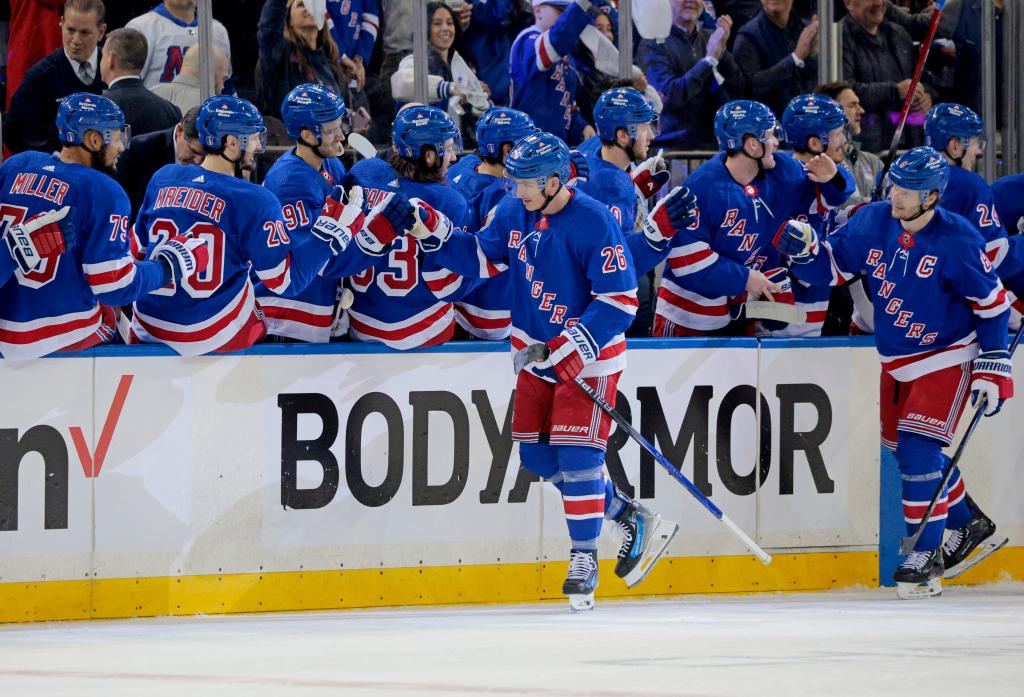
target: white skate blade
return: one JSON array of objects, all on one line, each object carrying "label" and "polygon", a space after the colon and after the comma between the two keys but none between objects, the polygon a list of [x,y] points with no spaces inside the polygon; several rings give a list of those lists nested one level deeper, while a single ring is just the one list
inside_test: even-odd
[{"label": "white skate blade", "polygon": [[568,595],[570,610],[575,613],[593,610],[595,606],[594,592],[587,594]]},{"label": "white skate blade", "polygon": [[943,578],[948,579],[953,579],[971,568],[1008,543],[1008,537],[1002,536],[1001,539],[991,539],[987,540],[978,546],[972,553],[972,554],[958,564],[945,570]]},{"label": "white skate blade", "polygon": [[657,516],[657,522],[651,532],[651,540],[648,552],[638,565],[623,577],[627,587],[631,588],[641,582],[652,569],[678,531],[679,527],[677,523],[665,520]]},{"label": "white skate blade", "polygon": [[941,584],[941,578],[936,577],[923,584],[918,584],[897,582],[896,587],[897,597],[904,600],[913,600],[940,596],[942,591]]}]

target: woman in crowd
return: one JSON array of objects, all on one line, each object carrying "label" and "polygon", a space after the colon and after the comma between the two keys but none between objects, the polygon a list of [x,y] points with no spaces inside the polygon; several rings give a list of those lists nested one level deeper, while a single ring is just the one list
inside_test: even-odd
[{"label": "woman in crowd", "polygon": [[[460,54],[462,29],[453,10],[442,2],[432,2],[427,5],[429,50],[427,66],[428,72],[428,97],[433,105],[445,111],[459,127],[465,142],[475,146],[475,121],[491,105],[489,87],[478,79],[472,67]],[[412,101],[414,97],[413,55],[409,55],[402,60],[397,71],[391,77],[392,93],[397,103]]]},{"label": "woman in crowd", "polygon": [[310,82],[320,84],[339,94],[345,93],[342,87],[348,83],[344,78],[338,49],[326,24],[320,29],[302,0],[265,0],[258,27],[259,60],[257,72],[257,101],[262,115],[280,118],[280,108],[285,95],[297,85]]}]

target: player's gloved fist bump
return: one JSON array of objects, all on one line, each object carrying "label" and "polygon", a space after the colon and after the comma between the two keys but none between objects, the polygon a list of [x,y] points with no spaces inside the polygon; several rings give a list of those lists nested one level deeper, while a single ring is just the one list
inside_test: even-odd
[{"label": "player's gloved fist bump", "polygon": [[538,365],[540,374],[551,376],[564,383],[573,383],[586,366],[597,360],[599,348],[590,334],[583,325],[577,324],[566,329],[560,334],[546,343],[549,350],[548,358]]},{"label": "player's gloved fist bump", "polygon": [[362,208],[362,187],[353,187],[349,194],[347,203],[344,203],[344,189],[340,186],[335,186],[325,202],[320,215],[314,223],[311,231],[314,236],[328,244],[333,255],[341,253],[348,245],[354,236],[363,226],[365,217]]},{"label": "player's gloved fist bump", "polygon": [[1004,350],[982,352],[974,360],[972,366],[972,406],[976,405],[982,396],[986,400],[984,416],[992,416],[999,412],[1004,401],[1013,397],[1012,363],[1009,352]]},{"label": "player's gloved fist bump", "polygon": [[696,197],[687,187],[677,186],[668,195],[661,199],[643,221],[643,232],[648,241],[655,244],[659,244],[674,237],[677,232],[692,225],[698,215]]},{"label": "player's gloved fist bump", "polygon": [[209,249],[205,240],[183,235],[176,235],[161,243],[154,248],[152,256],[166,264],[170,275],[170,281],[176,281],[190,276],[194,273],[204,271],[209,263]]},{"label": "player's gloved fist bump", "polygon": [[442,246],[450,238],[453,228],[451,221],[446,215],[438,211],[422,199],[414,198],[410,200],[414,207],[415,222],[411,230],[409,230],[409,235],[417,239],[419,245],[426,252],[434,251]]},{"label": "player's gloved fist bump", "polygon": [[644,198],[650,198],[669,182],[671,175],[666,162],[662,156],[663,150],[659,150],[656,155],[647,159],[635,168],[632,175],[632,180],[636,188]]},{"label": "player's gloved fist bump", "polygon": [[570,152],[570,175],[567,184],[574,185],[578,183],[587,181],[589,176],[589,166],[584,155],[575,149]]},{"label": "player's gloved fist bump", "polygon": [[404,195],[394,192],[389,192],[382,197],[367,215],[363,226],[356,235],[356,243],[369,254],[379,256],[384,254],[391,243],[400,235],[413,228],[415,223],[414,208],[410,201]]},{"label": "player's gloved fist bump", "polygon": [[22,223],[8,226],[3,236],[11,255],[23,273],[29,273],[38,269],[45,259],[58,255],[74,245],[74,229],[70,219],[66,219],[71,207],[65,206],[58,210],[53,210],[37,215]]},{"label": "player's gloved fist bump", "polygon": [[781,253],[788,256],[794,263],[807,263],[818,253],[818,237],[814,229],[806,222],[794,220],[788,220],[782,224],[773,239],[773,246]]}]

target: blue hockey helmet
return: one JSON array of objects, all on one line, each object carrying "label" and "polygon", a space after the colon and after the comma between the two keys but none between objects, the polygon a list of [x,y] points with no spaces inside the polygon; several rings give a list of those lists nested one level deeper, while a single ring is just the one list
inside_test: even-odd
[{"label": "blue hockey helmet", "polygon": [[593,109],[594,120],[599,138],[604,142],[614,142],[618,128],[625,128],[631,138],[635,139],[638,127],[644,124],[650,124],[653,131],[657,134],[659,117],[649,100],[636,89],[629,87],[619,87],[604,91],[599,97]]},{"label": "blue hockey helmet", "polygon": [[893,163],[887,175],[887,184],[910,190],[920,192],[922,205],[926,202],[929,194],[934,190],[941,197],[949,181],[950,168],[946,157],[930,146],[918,146],[899,156]]},{"label": "blue hockey helmet", "polygon": [[255,106],[244,99],[231,96],[219,95],[208,98],[201,104],[196,121],[196,126],[201,142],[206,149],[219,150],[223,147],[225,137],[235,135],[239,139],[241,151],[249,148],[249,136],[257,135],[261,137],[256,152],[263,152],[266,144],[266,131],[262,116]]},{"label": "blue hockey helmet", "polygon": [[549,176],[556,176],[563,184],[570,178],[570,151],[564,141],[551,133],[538,132],[527,136],[515,144],[506,159],[505,166],[508,177],[515,179],[530,179],[535,180],[539,188],[543,188]]},{"label": "blue hockey helmet", "polygon": [[968,107],[955,103],[942,103],[932,107],[928,112],[924,126],[926,143],[941,152],[947,149],[949,140],[955,137],[961,140],[966,147],[968,138],[979,137],[984,148],[984,123],[978,114]]},{"label": "blue hockey helmet", "polygon": [[322,125],[340,119],[342,123],[343,132],[349,132],[351,123],[348,110],[343,99],[330,89],[319,84],[308,83],[297,86],[286,95],[281,106],[281,112],[289,137],[296,141],[300,140],[300,134],[303,129],[309,129],[319,140],[322,136]]},{"label": "blue hockey helmet", "polygon": [[761,142],[765,142],[773,135],[781,141],[784,135],[773,112],[763,103],[750,100],[735,100],[727,103],[717,110],[714,121],[714,131],[720,150],[738,150],[742,148],[744,137],[748,135],[755,137]]},{"label": "blue hockey helmet", "polygon": [[396,153],[403,158],[416,161],[421,157],[424,147],[429,147],[439,154],[447,152],[454,155],[460,154],[462,150],[462,139],[460,130],[447,113],[437,107],[418,105],[406,107],[397,114],[393,123],[393,141]]},{"label": "blue hockey helmet", "polygon": [[822,142],[823,146],[827,148],[829,144],[829,135],[833,130],[846,126],[848,122],[843,107],[832,99],[825,95],[811,93],[794,97],[787,105],[782,117],[782,126],[790,146],[797,150],[806,150],[809,137],[818,137]]},{"label": "blue hockey helmet", "polygon": [[56,124],[61,142],[70,145],[81,145],[86,132],[92,130],[100,134],[105,144],[111,144],[114,131],[123,131],[123,140],[126,148],[130,140],[130,126],[126,125],[125,117],[120,107],[108,98],[90,93],[74,93],[64,99],[58,109]]},{"label": "blue hockey helmet", "polygon": [[493,107],[484,112],[477,122],[476,127],[476,135],[479,153],[483,156],[490,157],[501,157],[502,144],[509,143],[514,144],[526,136],[532,134],[538,130],[530,116],[523,112],[505,107]]}]

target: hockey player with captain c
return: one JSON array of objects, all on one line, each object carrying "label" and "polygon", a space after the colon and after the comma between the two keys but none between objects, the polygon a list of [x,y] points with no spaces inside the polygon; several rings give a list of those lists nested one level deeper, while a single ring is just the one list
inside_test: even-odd
[{"label": "hockey player with captain c", "polygon": [[[895,451],[902,478],[904,516],[910,531],[918,526],[949,460],[941,451],[950,444],[969,393],[973,404],[983,400],[986,416],[994,415],[1013,394],[1012,368],[1007,349],[1008,304],[1005,291],[986,254],[984,241],[966,220],[937,206],[949,181],[949,165],[940,153],[923,145],[900,156],[890,169],[888,200],[866,205],[829,239],[822,241],[808,224],[794,220],[781,227],[773,243],[792,260],[794,273],[803,281],[824,285],[840,285],[859,273],[866,275],[873,303],[876,344],[883,364],[880,386],[882,444]],[[920,597],[940,593],[942,574],[953,575],[1005,542],[992,523],[967,496],[960,472],[954,472],[914,549],[895,573],[899,597]],[[952,531],[943,547],[943,529]]]},{"label": "hockey player with captain c", "polygon": [[[512,351],[545,342],[551,354],[544,363],[532,365],[518,373],[512,421],[513,439],[519,442],[523,467],[555,484],[561,493],[571,544],[569,572],[562,589],[574,609],[591,609],[597,580],[597,541],[606,517],[624,532],[616,573],[632,587],[646,575],[679,528],[618,492],[604,474],[603,463],[611,419],[573,382],[579,376],[605,399],[614,399],[617,381],[625,364],[625,331],[636,312],[636,284],[631,255],[619,226],[604,204],[565,184],[571,177],[569,148],[556,136],[539,132],[518,142],[505,161],[510,195],[501,202],[487,226],[475,234],[457,232],[442,214],[415,200],[420,225],[429,233],[419,243],[446,267],[466,276],[491,277],[508,272],[512,289]],[[675,234],[669,228],[690,224],[685,209],[663,207],[651,224],[662,226],[665,240]]]},{"label": "hockey player with captain c", "polygon": [[[831,207],[846,201],[855,188],[852,175],[823,153],[802,164],[777,150],[782,134],[774,114],[760,102],[740,100],[727,103],[716,112],[715,131],[722,152],[696,170],[686,182],[699,204],[698,222],[679,233],[672,241],[665,272],[659,291],[654,330],[655,336],[694,336],[727,332],[732,316],[748,300],[782,293],[789,282],[770,241],[783,221],[797,214],[796,205],[819,196]],[[743,325],[739,331],[764,330]]]}]

